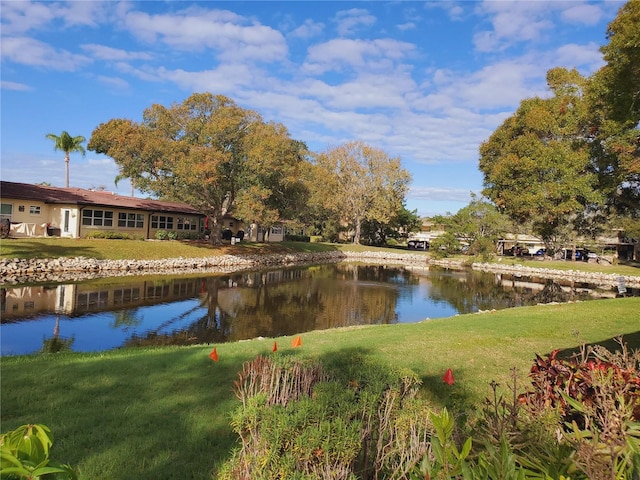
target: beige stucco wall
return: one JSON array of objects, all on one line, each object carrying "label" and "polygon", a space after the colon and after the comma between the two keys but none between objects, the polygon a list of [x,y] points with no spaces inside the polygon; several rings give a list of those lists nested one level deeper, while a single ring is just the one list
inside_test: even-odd
[{"label": "beige stucco wall", "polygon": [[[50,214],[50,206],[40,201],[32,201],[9,199],[2,198],[2,204],[12,204],[11,224],[11,236],[15,237],[42,236],[46,236],[46,228]],[[39,213],[31,213],[31,210],[39,208]]]}]

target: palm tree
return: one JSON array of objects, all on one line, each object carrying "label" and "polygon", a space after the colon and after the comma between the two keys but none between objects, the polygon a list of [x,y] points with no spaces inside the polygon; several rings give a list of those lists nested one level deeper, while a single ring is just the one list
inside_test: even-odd
[{"label": "palm tree", "polygon": [[45,137],[55,142],[54,150],[59,150],[65,152],[65,174],[66,182],[65,186],[69,188],[69,154],[72,152],[79,152],[84,156],[86,152],[82,144],[87,140],[82,136],[71,137],[66,131],[63,131],[60,136],[50,133]]}]

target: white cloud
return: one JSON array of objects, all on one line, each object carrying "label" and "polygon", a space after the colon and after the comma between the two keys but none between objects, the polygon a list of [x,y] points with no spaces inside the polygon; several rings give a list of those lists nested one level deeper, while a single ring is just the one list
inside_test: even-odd
[{"label": "white cloud", "polygon": [[318,22],[310,19],[306,19],[304,23],[292,31],[289,35],[293,37],[308,39],[320,35],[323,31],[325,27],[324,23]]},{"label": "white cloud", "polygon": [[252,22],[232,12],[220,10],[208,10],[193,8],[178,13],[164,14],[150,14],[139,11],[126,11],[122,20],[131,34],[152,44],[159,41],[179,50],[186,51],[200,51],[207,48],[216,51],[221,59],[237,62],[252,60],[266,62],[284,60],[289,52],[283,34],[271,27]]},{"label": "white cloud", "polygon": [[582,67],[585,74],[589,75],[604,65],[604,63],[601,52],[599,50],[600,46],[593,42],[591,42],[585,45],[571,44],[564,45],[558,48],[555,55],[558,65],[570,68],[576,67],[577,68]]},{"label": "white cloud", "polygon": [[2,1],[1,5],[2,11],[2,29],[3,35],[16,35],[38,30],[59,20],[66,26],[85,26],[96,27],[99,20],[106,18],[106,12],[109,2],[89,1],[52,2],[12,1]]},{"label": "white cloud", "polygon": [[61,18],[66,26],[86,26],[95,27],[98,25],[98,21],[105,17],[107,8],[109,2],[91,1],[70,1],[63,4],[55,4],[54,11],[55,15]]},{"label": "white cloud", "polygon": [[355,69],[366,66],[388,69],[392,64],[388,63],[401,60],[415,51],[415,45],[393,39],[362,40],[340,39],[334,39],[327,42],[313,46],[308,49],[308,55],[302,67],[303,71],[312,74],[319,74],[332,70],[339,70],[345,67]]},{"label": "white cloud", "polygon": [[122,91],[124,90],[128,90],[130,87],[129,83],[122,78],[99,75],[97,78],[99,82],[113,89]]},{"label": "white cloud", "polygon": [[32,88],[25,84],[16,82],[6,81],[4,81],[4,80],[0,82],[0,87],[3,89],[17,91],[27,91],[32,90],[30,89]]},{"label": "white cloud", "polygon": [[396,26],[397,29],[401,31],[413,30],[417,28],[417,25],[413,22],[405,22],[407,23],[400,24]]},{"label": "white cloud", "polygon": [[257,83],[257,79],[264,80],[264,76],[258,70],[247,65],[239,64],[221,65],[218,69],[205,70],[194,72],[186,71],[182,69],[171,70],[163,67],[156,69],[139,70],[135,71],[136,75],[143,79],[152,78],[156,81],[166,81],[174,83],[189,91],[206,91],[228,95],[235,98],[239,92],[240,87],[249,87],[253,84]]},{"label": "white cloud", "polygon": [[49,68],[54,70],[67,71],[73,71],[91,62],[88,57],[71,53],[65,50],[58,50],[45,43],[32,38],[24,37],[2,37],[2,44],[1,55],[3,60],[8,60],[19,64]]},{"label": "white cloud", "polygon": [[40,2],[20,1],[4,1],[0,4],[2,9],[1,22],[3,35],[12,35],[23,34],[33,29],[37,29],[51,22],[53,15],[50,4]]},{"label": "white cloud", "polygon": [[595,25],[601,20],[603,13],[600,7],[594,4],[583,4],[573,5],[572,3],[571,7],[563,11],[562,14],[563,19],[569,22],[587,25]]},{"label": "white cloud", "polygon": [[546,32],[551,30],[554,25],[547,17],[553,4],[548,2],[523,1],[519,2],[513,1],[503,1],[505,2],[487,0],[480,5],[479,11],[489,17],[493,29],[478,32],[474,36],[474,44],[479,52],[489,52],[502,50],[516,43],[538,40]]},{"label": "white cloud", "polygon": [[354,33],[360,27],[370,27],[376,23],[376,18],[364,9],[353,8],[349,10],[339,11],[333,19],[336,24],[338,34],[342,36],[348,36]]},{"label": "white cloud", "polygon": [[453,188],[429,187],[414,186],[410,188],[409,195],[413,198],[422,200],[439,201],[452,201],[468,203],[470,200],[470,191],[468,190]]},{"label": "white cloud", "polygon": [[153,56],[146,52],[131,52],[124,50],[96,44],[84,44],[80,47],[97,59],[110,61],[131,60],[150,60]]}]

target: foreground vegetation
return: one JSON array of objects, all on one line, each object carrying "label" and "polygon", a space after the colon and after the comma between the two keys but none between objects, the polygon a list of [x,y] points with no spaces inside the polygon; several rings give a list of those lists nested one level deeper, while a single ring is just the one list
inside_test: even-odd
[{"label": "foreground vegetation", "polygon": [[[8,357],[2,359],[2,429],[6,431],[28,423],[41,423],[50,427],[55,437],[54,456],[76,467],[82,479],[133,478],[142,479],[205,478],[228,461],[236,443],[229,417],[240,405],[232,390],[243,364],[260,355],[316,360],[329,364],[351,365],[354,358],[412,370],[421,382],[419,397],[435,408],[445,407],[463,417],[472,417],[491,393],[489,383],[494,379],[502,392],[510,382],[510,370],[514,368],[520,384],[526,388],[527,376],[536,354],[545,355],[559,348],[563,356],[577,352],[581,344],[600,343],[615,348],[614,337],[621,335],[631,348],[640,348],[640,332],[638,326],[639,297],[571,304],[530,307],[409,324],[351,328],[304,334],[302,348],[290,349],[290,338],[277,339],[278,352],[271,352],[275,339],[262,339],[215,346],[220,360],[214,363],[208,356],[214,346],[118,350],[93,354],[66,354]],[[450,368],[455,376],[455,383],[450,386],[442,382],[443,374]]]}]

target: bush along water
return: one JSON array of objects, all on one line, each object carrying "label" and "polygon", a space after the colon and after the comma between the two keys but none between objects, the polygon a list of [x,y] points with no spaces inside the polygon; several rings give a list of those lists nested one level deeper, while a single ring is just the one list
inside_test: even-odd
[{"label": "bush along water", "polygon": [[235,383],[234,391],[241,404],[232,416],[232,427],[239,437],[239,443],[231,458],[218,472],[219,479],[408,479],[493,479],[635,480],[640,474],[640,351],[631,352],[619,339],[620,348],[612,352],[602,347],[584,347],[580,354],[569,359],[559,359],[557,351],[545,358],[537,356],[530,372],[531,386],[522,394],[514,371],[505,398],[494,381],[491,385],[491,394],[479,414],[463,423],[453,410],[434,408],[419,396],[420,381],[413,372],[396,370],[351,353],[322,363],[283,356],[261,356],[245,364]]}]

